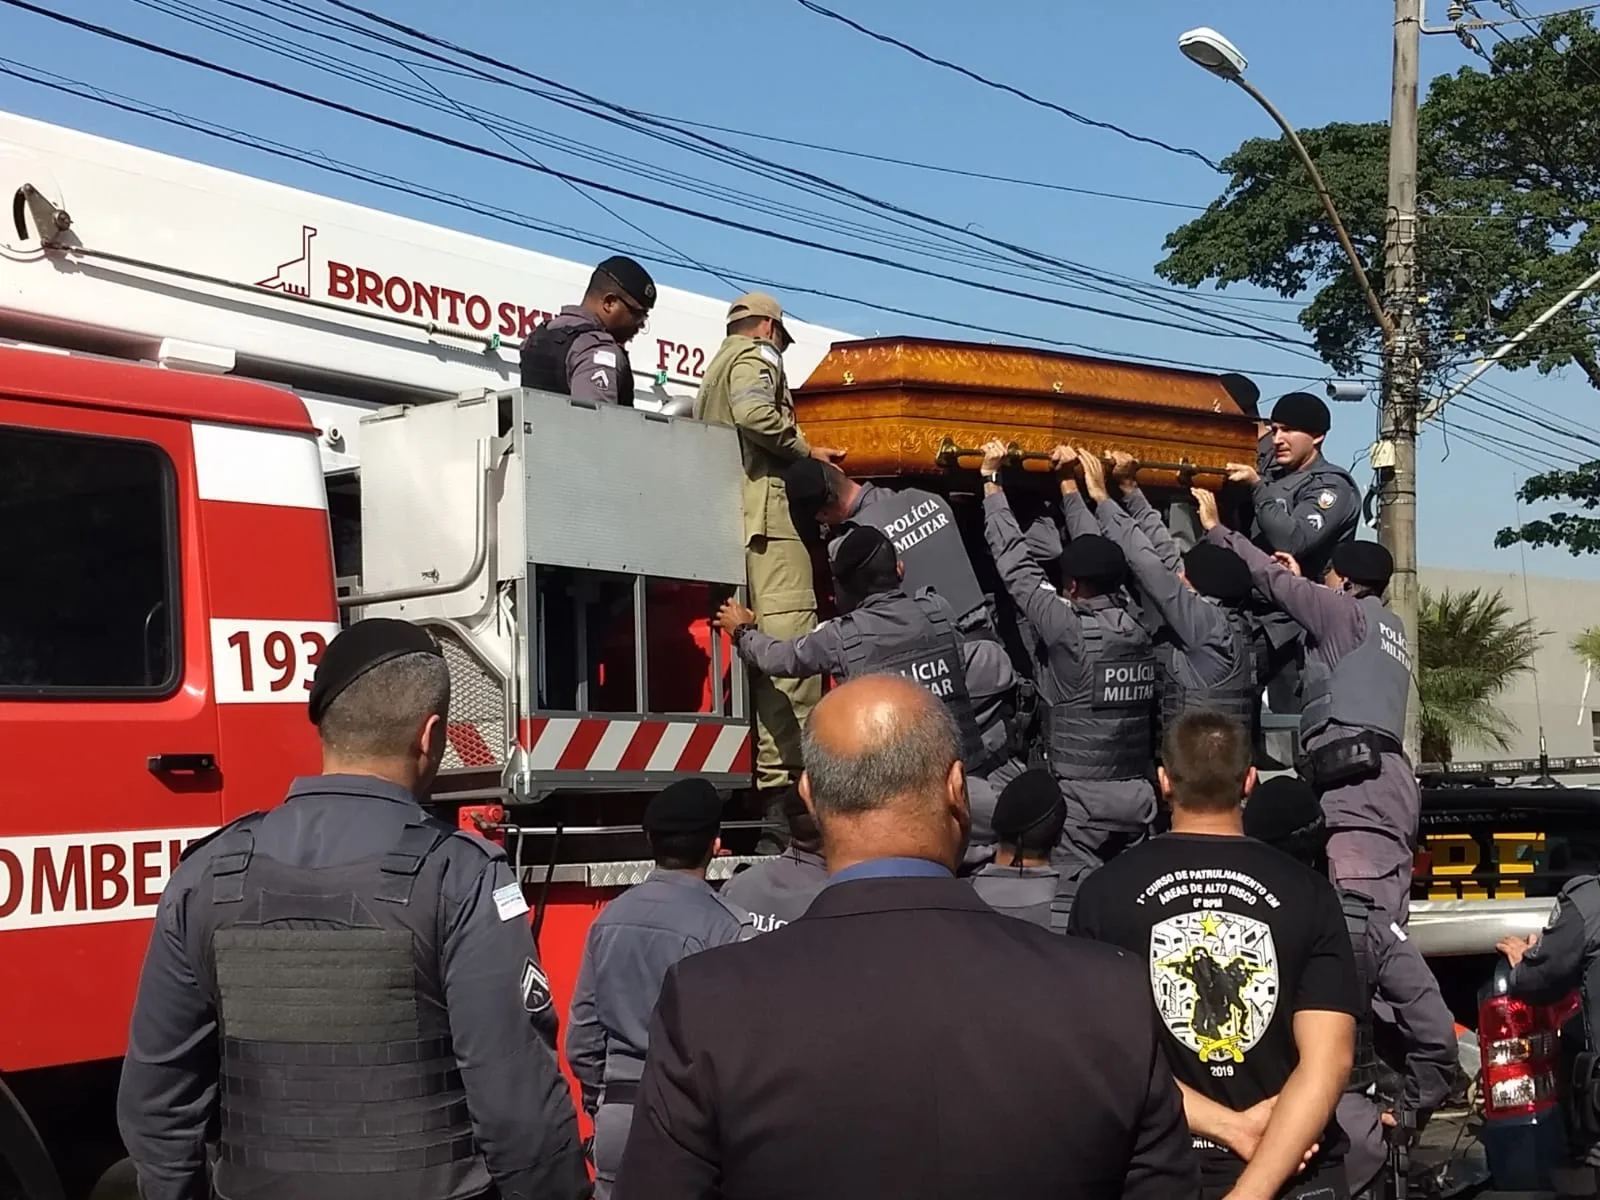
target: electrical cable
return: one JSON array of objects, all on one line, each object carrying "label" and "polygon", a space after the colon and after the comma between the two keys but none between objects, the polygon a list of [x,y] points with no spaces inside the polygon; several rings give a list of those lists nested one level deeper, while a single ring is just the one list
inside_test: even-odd
[{"label": "electrical cable", "polygon": [[[1531,24],[1528,16],[1522,13],[1516,0],[1495,0],[1495,4],[1507,12],[1532,34],[1537,37],[1557,54],[1579,64],[1600,82],[1600,70],[1569,47],[1564,52],[1555,41],[1542,27]],[[1547,14],[1551,16],[1562,14]]]},{"label": "electrical cable", "polygon": [[[872,253],[804,238],[691,208],[570,173],[541,167],[521,159],[430,130],[213,62],[23,0],[0,0],[3,4],[105,38],[372,123],[482,157],[498,161],[693,218],[781,242],[880,265],[911,274],[1056,307],[1192,333],[1202,333],[1191,326],[1087,305],[915,266]],[[1206,336],[1229,337],[1268,344],[1289,342],[1279,335],[1260,330],[1257,337],[1247,333],[1209,332]],[[1293,342],[1280,348],[1310,359],[1318,356],[1293,349]]]},{"label": "electrical cable", "polygon": [[1011,85],[997,81],[956,63],[933,56],[897,38],[874,30],[812,0],[796,0],[800,5],[813,13],[842,24],[871,39],[898,48],[925,62],[955,72],[982,85],[1014,96],[1036,106],[1055,112],[1083,125],[1112,132],[1130,140],[1200,161],[1215,172],[1223,173],[1219,164],[1197,149],[1173,145],[1158,139],[1135,133],[1113,123],[1092,118],[1061,105],[1035,96]]},{"label": "electrical cable", "polygon": [[[588,233],[429,187],[225,126],[165,109],[39,67],[0,57],[0,73],[21,81],[233,144],[369,185],[517,227],[543,233],[586,246],[638,251],[638,247],[624,246]],[[1136,359],[1167,367],[1216,373],[1240,370],[1237,366],[1167,359],[1143,353],[1064,340],[907,309],[801,284],[754,279],[752,283],[783,293],[804,294],[946,326],[994,335],[1012,341],[1038,344],[1125,360]],[[1273,378],[1305,383],[1304,374],[1247,369],[1241,372],[1255,378]]]},{"label": "electrical cable", "polygon": [[[774,161],[679,128],[664,119],[615,104],[553,80],[526,71],[516,65],[461,46],[343,0],[323,0],[327,4],[414,39],[498,69],[561,90],[591,103],[635,120],[666,127],[722,152],[827,188],[886,211],[930,224],[959,236],[973,238],[1028,258],[1084,273],[1103,282],[1113,282],[1117,277],[1084,265],[1046,255],[886,201],[849,188],[825,177]],[[281,7],[400,46],[410,52],[434,56],[414,46],[408,46],[346,22],[337,22],[294,0],[266,0]],[[1183,302],[1169,299],[1164,303],[1219,320],[1230,319]],[[509,83],[502,75],[484,75],[487,81],[530,91],[527,87]],[[1131,286],[1159,296],[1160,287],[1133,281]],[[1236,320],[1231,322],[1272,337],[1260,328]],[[532,94],[548,100],[553,98],[532,90]]]}]

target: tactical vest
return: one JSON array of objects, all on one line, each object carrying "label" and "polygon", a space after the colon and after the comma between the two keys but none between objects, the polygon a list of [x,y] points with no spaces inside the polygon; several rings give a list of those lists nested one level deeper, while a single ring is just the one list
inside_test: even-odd
[{"label": "tactical vest", "polygon": [[1353,1093],[1364,1093],[1378,1080],[1378,1066],[1373,1036],[1372,1000],[1376,985],[1376,965],[1372,960],[1368,938],[1368,925],[1375,908],[1370,898],[1339,888],[1340,902],[1355,961],[1359,1010],[1356,1020],[1355,1044],[1351,1071],[1344,1090]]},{"label": "tactical vest", "polygon": [[392,853],[336,867],[303,869],[254,852],[257,815],[220,834],[198,894],[210,900],[197,914],[201,982],[214,999],[220,1028],[220,1149],[214,1189],[225,1200],[384,1200],[394,1196],[468,1197],[488,1189],[491,1178],[475,1142],[464,1087],[457,1065],[441,982],[439,898],[446,856],[432,853],[450,834],[434,822],[408,824]]},{"label": "tactical vest", "polygon": [[897,555],[905,567],[905,590],[913,593],[924,587],[933,587],[957,615],[958,622],[981,610],[987,619],[987,601],[974,572],[953,513],[947,501],[929,492],[904,491],[864,484],[864,494],[851,521],[880,529],[894,544]]},{"label": "tactical vest", "polygon": [[1302,677],[1301,745],[1308,749],[1325,737],[1330,725],[1367,730],[1403,743],[1411,673],[1411,659],[1401,621],[1374,595],[1358,600],[1365,618],[1366,632],[1363,641],[1330,668],[1318,651],[1309,652]]},{"label": "tactical vest", "polygon": [[1086,651],[1072,684],[1057,679],[1046,707],[1050,764],[1058,778],[1068,781],[1119,780],[1149,777],[1153,768],[1153,718],[1157,670],[1155,654],[1147,634],[1130,620],[1127,631],[1110,626],[1095,610],[1076,605]]},{"label": "tactical vest", "polygon": [[[539,325],[523,343],[520,357],[522,386],[564,395],[571,395],[567,361],[571,345],[579,335],[601,328],[598,322],[586,324],[575,321],[555,326],[556,317]],[[614,348],[617,356],[617,390],[619,406],[632,408],[634,404],[634,381],[629,361],[623,348],[619,345]]]},{"label": "tactical vest", "polygon": [[1226,616],[1232,641],[1230,660],[1232,665],[1226,676],[1216,684],[1204,685],[1192,681],[1194,673],[1184,658],[1184,651],[1167,633],[1156,641],[1155,649],[1161,669],[1160,682],[1161,725],[1168,729],[1187,708],[1209,709],[1233,718],[1249,729],[1254,730],[1260,699],[1256,683],[1252,633],[1246,618],[1237,610],[1217,605],[1218,609]]},{"label": "tactical vest", "polygon": [[915,598],[898,591],[870,596],[861,606],[837,620],[843,640],[847,679],[877,672],[904,675],[939,697],[956,724],[964,766],[978,774],[988,757],[967,688],[962,642],[943,605],[924,588]]}]

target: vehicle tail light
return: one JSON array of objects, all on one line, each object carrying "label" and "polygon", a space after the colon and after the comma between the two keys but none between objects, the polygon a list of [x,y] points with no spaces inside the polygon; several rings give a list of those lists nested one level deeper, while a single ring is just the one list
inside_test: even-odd
[{"label": "vehicle tail light", "polygon": [[1569,997],[1555,1004],[1535,1004],[1513,996],[1501,994],[1488,997],[1480,1006],[1478,1031],[1485,1111],[1486,1118],[1534,1115],[1554,1107],[1558,1099],[1558,1032],[1572,1010]]}]

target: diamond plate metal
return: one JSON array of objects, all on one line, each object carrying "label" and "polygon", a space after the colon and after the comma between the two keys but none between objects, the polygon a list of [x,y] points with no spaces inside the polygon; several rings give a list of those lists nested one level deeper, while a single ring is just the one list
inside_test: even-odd
[{"label": "diamond plate metal", "polygon": [[430,630],[440,646],[450,672],[451,690],[447,745],[442,769],[503,765],[507,752],[505,696],[503,685],[477,658],[453,630],[431,625]]}]

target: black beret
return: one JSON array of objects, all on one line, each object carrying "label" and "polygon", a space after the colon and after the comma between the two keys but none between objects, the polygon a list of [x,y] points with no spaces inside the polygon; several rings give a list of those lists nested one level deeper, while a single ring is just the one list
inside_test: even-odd
[{"label": "black beret", "polygon": [[618,255],[609,258],[599,264],[598,270],[610,277],[627,297],[647,311],[654,307],[657,296],[656,287],[651,277],[642,265],[630,257]]},{"label": "black beret", "polygon": [[1389,551],[1379,543],[1371,541],[1345,541],[1336,545],[1331,557],[1331,565],[1342,577],[1382,592],[1387,586],[1394,570],[1393,558]]},{"label": "black beret", "polygon": [[1229,395],[1243,412],[1252,417],[1258,417],[1259,411],[1260,389],[1254,382],[1242,375],[1234,373],[1227,373],[1219,376],[1220,381]]},{"label": "black beret", "polygon": [[1126,578],[1127,568],[1125,556],[1116,544],[1102,535],[1089,534],[1073,538],[1064,547],[1061,559],[1061,570],[1065,578],[1086,583],[1109,590],[1120,586]]},{"label": "black beret", "polygon": [[1005,785],[996,802],[991,823],[996,837],[1008,841],[1017,839],[1035,827],[1064,812],[1065,804],[1059,785],[1051,772],[1040,767],[1026,771]]},{"label": "black beret", "polygon": [[357,622],[337,635],[326,648],[317,667],[308,699],[309,716],[313,724],[319,724],[333,700],[361,676],[383,663],[412,654],[427,654],[442,657],[441,652],[431,636],[422,628],[405,621],[386,618],[374,618]]},{"label": "black beret", "polygon": [[1244,809],[1243,826],[1246,835],[1271,844],[1281,844],[1300,831],[1310,829],[1323,819],[1323,812],[1311,785],[1297,775],[1283,774],[1260,782],[1250,795]]},{"label": "black beret", "polygon": [[642,824],[646,834],[685,834],[712,833],[720,829],[723,800],[711,783],[702,778],[694,777],[675,782],[655,795],[645,809]]},{"label": "black beret", "polygon": [[848,523],[843,527],[846,532],[831,545],[830,550],[831,567],[836,577],[847,578],[876,559],[881,566],[896,562],[896,554],[892,541],[877,527]]},{"label": "black beret", "polygon": [[783,477],[788,500],[795,510],[805,515],[814,516],[828,500],[828,485],[824,465],[816,459],[804,458],[792,462],[784,469]]},{"label": "black beret", "polygon": [[1272,423],[1315,436],[1327,435],[1331,426],[1331,414],[1325,402],[1318,397],[1306,392],[1293,392],[1280,397],[1275,404],[1271,416]]},{"label": "black beret", "polygon": [[1249,568],[1239,555],[1226,547],[1207,541],[1200,541],[1183,555],[1184,572],[1190,583],[1199,594],[1224,601],[1240,601],[1249,596],[1252,586]]}]

